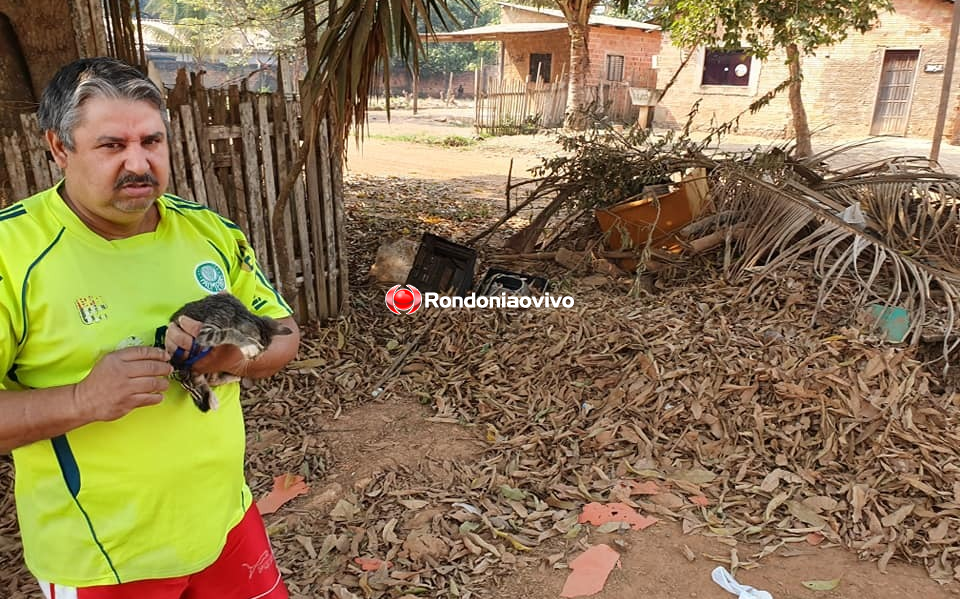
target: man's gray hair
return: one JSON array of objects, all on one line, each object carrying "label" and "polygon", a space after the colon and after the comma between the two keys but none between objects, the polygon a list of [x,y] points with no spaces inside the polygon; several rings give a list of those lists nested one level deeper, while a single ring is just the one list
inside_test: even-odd
[{"label": "man's gray hair", "polygon": [[73,132],[80,120],[82,103],[93,97],[147,101],[155,105],[159,110],[166,129],[169,134],[169,121],[163,95],[153,82],[138,70],[128,64],[113,58],[100,57],[77,60],[61,68],[54,76],[43,92],[38,111],[39,125],[42,131],[52,130],[68,150],[75,151]]}]

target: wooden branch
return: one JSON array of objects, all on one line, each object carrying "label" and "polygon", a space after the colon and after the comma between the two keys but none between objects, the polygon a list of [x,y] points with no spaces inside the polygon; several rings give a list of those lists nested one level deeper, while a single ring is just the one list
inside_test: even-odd
[{"label": "wooden branch", "polygon": [[[515,260],[519,259],[544,261],[549,260],[555,260],[557,255],[563,253],[564,247],[557,251],[521,253],[508,253],[492,255],[488,259],[495,260]],[[607,259],[639,258],[639,253],[631,250],[617,250],[615,251],[601,251],[594,254],[595,257]],[[566,252],[581,253],[570,250],[566,250]]]},{"label": "wooden branch", "polygon": [[658,102],[665,96],[667,92],[672,86],[675,82],[680,73],[690,60],[692,57],[695,51],[690,51],[687,56],[682,62],[678,68],[659,95]]}]

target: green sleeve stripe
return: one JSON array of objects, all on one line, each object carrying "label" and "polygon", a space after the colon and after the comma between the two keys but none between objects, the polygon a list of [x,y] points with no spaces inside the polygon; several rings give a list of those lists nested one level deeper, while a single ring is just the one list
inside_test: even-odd
[{"label": "green sleeve stripe", "polygon": [[18,210],[25,209],[25,208],[21,202],[19,202],[0,210],[0,215],[1,215]]},{"label": "green sleeve stripe", "polygon": [[214,242],[208,239],[208,243],[210,244],[220,257],[223,262],[226,272],[231,272],[231,266],[227,258],[223,252],[214,244]]},{"label": "green sleeve stripe", "polygon": [[[255,267],[255,273],[260,283],[268,289],[273,292],[279,304],[291,314],[293,314],[293,311],[263,274],[258,264]],[[251,262],[247,262],[249,266]]]},{"label": "green sleeve stripe", "polygon": [[237,230],[241,230],[241,228],[232,222],[218,215],[218,216],[222,223],[223,224],[230,229]]},{"label": "green sleeve stripe", "polygon": [[166,202],[168,206],[181,208],[189,210],[205,211],[210,209],[209,208],[197,202],[187,200],[168,194],[162,197]]},{"label": "green sleeve stripe", "polygon": [[5,213],[0,214],[0,221],[6,220],[27,214],[27,211],[21,207],[19,210],[10,211]]},{"label": "green sleeve stripe", "polygon": [[208,210],[208,208],[202,205],[193,203],[183,202],[178,202],[174,201],[170,203],[176,207],[189,210],[204,211]]},{"label": "green sleeve stripe", "polygon": [[163,197],[167,200],[173,202],[182,203],[187,204],[198,205],[200,204],[191,200],[185,199],[175,195],[167,193]]},{"label": "green sleeve stripe", "polygon": [[26,296],[30,274],[33,269],[49,252],[59,241],[65,231],[64,226],[53,241],[29,266],[24,277],[21,293],[21,309],[23,326],[23,330],[17,345],[22,345],[25,339],[28,327],[28,321],[26,305]]}]

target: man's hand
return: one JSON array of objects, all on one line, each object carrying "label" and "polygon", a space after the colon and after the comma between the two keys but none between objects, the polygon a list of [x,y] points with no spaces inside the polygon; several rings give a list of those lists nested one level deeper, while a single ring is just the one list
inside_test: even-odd
[{"label": "man's hand", "polygon": [[118,419],[138,407],[159,404],[169,384],[168,377],[172,372],[167,351],[157,348],[140,346],[127,348],[109,353],[98,362],[84,380],[74,385],[73,400],[81,414],[87,414],[92,421],[110,421]]},{"label": "man's hand", "polygon": [[[245,377],[245,366],[250,362],[243,355],[239,348],[233,345],[226,344],[214,347],[207,355],[200,359],[191,366],[191,371],[199,374],[218,373],[227,373]],[[184,353],[189,353],[196,336],[199,335],[202,323],[186,316],[180,316],[177,322],[172,322],[168,325],[165,338],[165,349],[172,356],[179,347]]]}]

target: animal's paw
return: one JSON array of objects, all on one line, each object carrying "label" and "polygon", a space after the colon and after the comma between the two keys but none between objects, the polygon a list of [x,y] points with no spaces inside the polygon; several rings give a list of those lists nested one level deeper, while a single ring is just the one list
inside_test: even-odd
[{"label": "animal's paw", "polygon": [[241,377],[228,373],[212,373],[206,375],[208,383],[212,386],[217,386],[239,381]]}]

